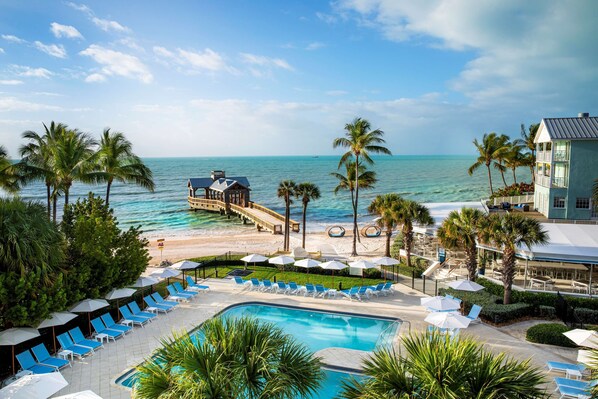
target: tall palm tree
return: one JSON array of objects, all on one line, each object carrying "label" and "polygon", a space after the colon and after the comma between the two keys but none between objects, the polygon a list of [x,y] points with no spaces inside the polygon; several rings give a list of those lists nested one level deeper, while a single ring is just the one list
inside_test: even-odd
[{"label": "tall palm tree", "polygon": [[262,323],[256,319],[244,318],[214,318],[203,323],[197,335],[188,333],[176,334],[171,338],[162,340],[162,346],[156,352],[155,356],[139,367],[139,380],[133,390],[133,398],[143,399],[176,398],[199,399],[253,399],[266,398],[279,399],[312,397],[323,381],[320,359],[314,356],[305,345],[299,343],[291,336],[272,324]]},{"label": "tall palm tree", "polygon": [[524,145],[534,157],[535,162],[535,152],[536,150],[535,137],[539,128],[540,124],[537,124],[532,124],[528,127],[528,131],[526,132],[524,124],[521,124],[521,139],[515,140],[520,144]]},{"label": "tall palm tree", "polygon": [[477,243],[476,243],[485,214],[479,210],[471,208],[464,208],[459,211],[451,211],[440,227],[437,231],[437,235],[442,245],[449,249],[461,249],[465,251],[466,257],[466,264],[469,280],[474,280],[477,272]]},{"label": "tall palm tree", "polygon": [[427,226],[433,225],[434,221],[430,214],[429,209],[425,206],[413,200],[404,200],[399,202],[394,211],[397,223],[402,226],[402,231],[404,239],[404,243],[406,254],[407,266],[411,267],[411,252],[413,241],[413,225],[416,224]]},{"label": "tall palm tree", "polygon": [[5,148],[0,145],[0,188],[12,193],[17,192],[19,188],[18,180],[18,176],[16,173],[15,167],[12,161],[8,158],[8,154]]},{"label": "tall palm tree", "polygon": [[500,165],[497,161],[505,150],[504,144],[496,133],[484,134],[481,144],[476,138],[473,142],[479,154],[479,155],[475,163],[470,166],[468,170],[469,175],[472,175],[474,171],[478,169],[480,166],[485,165],[487,169],[490,189],[491,193],[493,193],[492,177],[490,167],[494,161],[495,168],[500,169]]},{"label": "tall palm tree", "polygon": [[404,339],[405,356],[398,355],[391,349],[378,350],[363,362],[363,368],[366,378],[345,380],[340,397],[344,399],[417,398],[452,399],[458,398],[487,399],[517,398],[522,399],[547,398],[544,386],[545,382],[542,371],[532,366],[529,360],[519,361],[502,353],[496,355],[485,349],[483,345],[471,338],[453,338],[434,334],[430,336],[423,335],[411,336]]},{"label": "tall palm tree", "polygon": [[500,172],[503,183],[506,188],[508,186],[504,175],[507,169],[505,165],[506,161],[509,156],[509,152],[511,148],[510,137],[502,134],[497,137],[498,144],[503,149],[495,154],[496,160],[494,164],[495,169],[496,169]]},{"label": "tall palm tree", "polygon": [[277,192],[277,196],[285,201],[285,215],[284,234],[284,238],[283,251],[289,251],[290,247],[290,207],[292,203],[292,197],[295,196],[296,184],[293,180],[285,180],[280,182]]},{"label": "tall palm tree", "polygon": [[141,187],[153,192],[155,187],[152,177],[152,172],[143,162],[140,158],[133,153],[131,142],[126,139],[123,133],[119,132],[111,132],[108,128],[103,131],[99,145],[96,163],[99,172],[105,175],[101,178],[107,182],[106,199],[106,205],[109,205],[109,201],[111,185],[115,180],[125,183],[129,182],[134,183]]},{"label": "tall palm tree", "polygon": [[497,248],[502,250],[503,277],[504,293],[503,303],[508,305],[511,301],[512,284],[515,272],[516,251],[520,246],[524,245],[530,249],[532,245],[541,245],[546,243],[548,239],[546,231],[542,229],[541,225],[538,220],[527,217],[518,213],[508,213],[504,214],[491,214],[485,221],[480,231],[480,237],[482,241],[493,245]]},{"label": "tall palm tree", "polygon": [[355,161],[355,187],[353,225],[353,239],[352,256],[357,256],[357,251],[356,246],[358,233],[357,216],[359,193],[359,182],[357,178],[359,174],[358,168],[362,161],[369,164],[374,163],[369,154],[383,154],[392,155],[390,150],[382,145],[386,142],[383,138],[384,132],[379,129],[371,130],[371,125],[367,120],[360,118],[355,118],[352,122],[345,125],[346,132],[344,137],[336,138],[333,142],[333,148],[341,147],[349,149],[340,159],[338,167],[345,165],[349,159],[354,157]]},{"label": "tall palm tree", "polygon": [[527,161],[522,151],[524,147],[515,141],[509,144],[510,145],[505,155],[504,161],[504,165],[508,168],[512,170],[513,178],[515,184],[517,184],[516,169],[521,166],[525,166]]},{"label": "tall palm tree", "polygon": [[297,184],[295,194],[298,199],[301,199],[303,207],[302,218],[302,225],[303,229],[302,236],[302,248],[306,249],[305,248],[306,228],[306,219],[307,207],[310,201],[319,199],[321,195],[320,191],[318,186],[312,183],[308,182]]},{"label": "tall palm tree", "polygon": [[368,208],[368,212],[378,215],[377,222],[376,222],[379,227],[385,231],[386,239],[385,256],[390,257],[390,250],[392,234],[397,225],[396,209],[400,206],[400,202],[404,199],[399,195],[391,192],[390,194],[378,195],[371,203]]}]

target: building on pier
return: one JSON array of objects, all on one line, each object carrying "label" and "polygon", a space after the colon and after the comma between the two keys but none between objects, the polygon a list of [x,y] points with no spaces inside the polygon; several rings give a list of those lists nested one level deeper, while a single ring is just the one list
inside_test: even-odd
[{"label": "building on pier", "polygon": [[250,200],[250,183],[246,177],[232,177],[226,178],[225,171],[219,170],[215,170],[211,172],[211,176],[206,178],[189,178],[188,183],[189,197],[217,200],[224,202],[226,204],[232,204],[244,207],[249,206]]}]

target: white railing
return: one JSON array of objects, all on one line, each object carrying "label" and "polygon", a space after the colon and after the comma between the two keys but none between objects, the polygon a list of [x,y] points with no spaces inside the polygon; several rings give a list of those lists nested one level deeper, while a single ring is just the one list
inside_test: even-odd
[{"label": "white railing", "polygon": [[567,150],[555,150],[553,156],[553,160],[556,161],[565,162],[569,160],[569,155]]},{"label": "white railing", "polygon": [[530,204],[534,203],[534,194],[525,194],[527,195],[514,196],[498,197],[493,199],[492,205],[499,205],[503,203],[503,202],[507,202],[511,204]]},{"label": "white railing", "polygon": [[536,160],[539,161],[549,162],[551,158],[551,151],[542,151],[536,153]]},{"label": "white railing", "polygon": [[566,188],[567,186],[567,180],[563,177],[553,177],[552,187],[559,187]]},{"label": "white railing", "polygon": [[550,187],[551,182],[550,177],[551,176],[545,176],[536,174],[535,181],[535,183],[541,186],[546,187]]}]

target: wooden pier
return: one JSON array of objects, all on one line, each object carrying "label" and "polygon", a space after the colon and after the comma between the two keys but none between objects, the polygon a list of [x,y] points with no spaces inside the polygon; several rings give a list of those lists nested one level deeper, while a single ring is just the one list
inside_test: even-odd
[{"label": "wooden pier", "polygon": [[[235,215],[245,222],[249,221],[254,223],[259,231],[264,230],[270,231],[274,234],[283,234],[285,217],[268,208],[253,202],[248,202],[247,206],[243,206],[214,199],[209,199],[189,196],[188,201],[191,208],[195,210],[203,210],[207,211],[218,212],[222,215]],[[300,223],[290,219],[290,229],[295,232],[300,232]]]}]

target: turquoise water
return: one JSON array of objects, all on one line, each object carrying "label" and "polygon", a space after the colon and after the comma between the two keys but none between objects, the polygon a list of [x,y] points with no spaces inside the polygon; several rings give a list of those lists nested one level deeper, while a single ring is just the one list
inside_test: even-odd
[{"label": "turquoise water", "polygon": [[[341,192],[335,196],[332,192],[338,181],[329,174],[337,170],[339,156],[294,157],[225,157],[203,158],[150,158],[144,160],[154,173],[156,192],[149,193],[133,185],[114,184],[111,193],[111,203],[123,227],[141,224],[147,236],[170,236],[226,233],[231,230],[254,229],[249,225],[244,226],[236,219],[228,220],[217,215],[204,212],[193,212],[188,210],[186,184],[189,177],[208,177],[212,169],[224,169],[228,176],[247,176],[251,184],[252,200],[278,211],[282,211],[284,204],[275,194],[280,180],[291,179],[297,182],[311,181],[320,187],[322,198],[309,204],[308,212],[308,231],[320,231],[332,223],[345,223],[350,221],[352,213],[349,193]],[[488,185],[485,171],[481,170],[472,176],[467,175],[467,169],[475,159],[470,156],[386,156],[375,158],[374,170],[378,173],[379,182],[374,189],[360,192],[360,215],[367,215],[366,207],[377,194],[396,191],[405,197],[424,202],[476,201],[488,195]],[[24,188],[21,195],[25,198],[45,202],[45,188],[40,182]],[[86,186],[76,182],[71,190],[71,197],[85,196],[90,190],[105,196],[105,186]],[[301,210],[297,203],[292,209],[292,217],[300,220]],[[529,172],[522,169],[519,173],[519,180],[529,180]],[[502,186],[500,175],[495,175],[494,182],[497,187]],[[510,184],[511,178],[508,173],[507,178]]]}]

